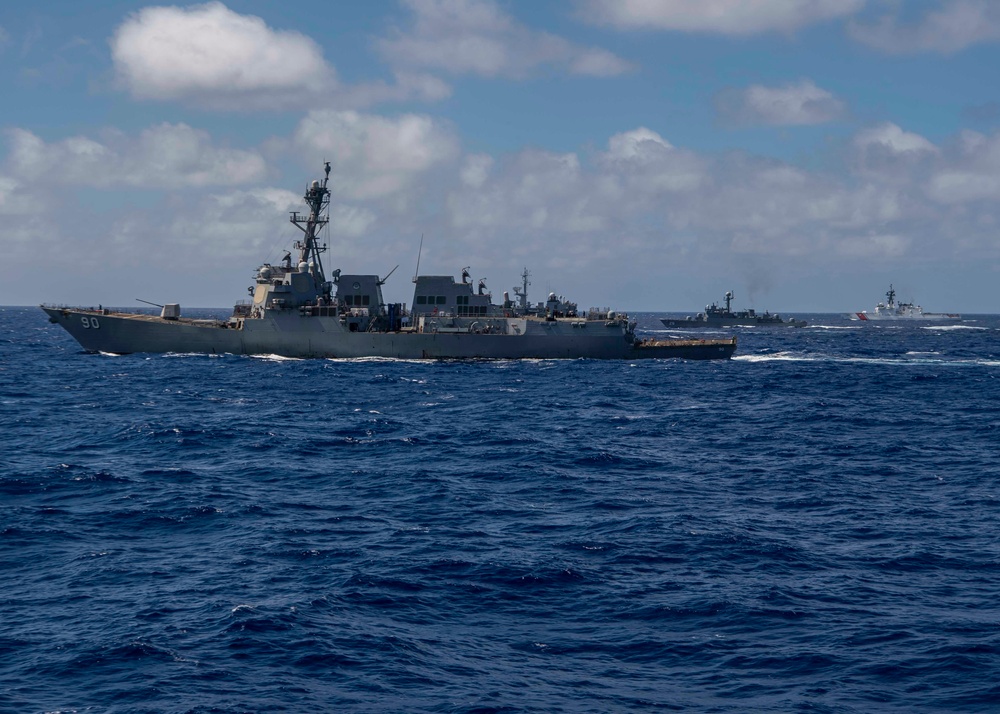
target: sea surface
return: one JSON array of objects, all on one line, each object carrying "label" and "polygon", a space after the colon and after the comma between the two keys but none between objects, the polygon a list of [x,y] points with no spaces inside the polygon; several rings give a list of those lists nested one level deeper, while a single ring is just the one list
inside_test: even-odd
[{"label": "sea surface", "polygon": [[[740,347],[733,361],[332,361],[230,356],[87,354],[36,307],[0,309],[0,712],[1000,712],[1000,316],[971,316],[954,326],[861,324],[836,315],[809,315],[806,329],[735,328]],[[667,337],[654,314],[640,314],[642,333]]]}]

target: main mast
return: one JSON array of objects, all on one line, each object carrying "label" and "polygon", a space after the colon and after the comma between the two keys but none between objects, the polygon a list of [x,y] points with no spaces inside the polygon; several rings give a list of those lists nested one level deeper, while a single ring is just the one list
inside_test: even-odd
[{"label": "main mast", "polygon": [[531,276],[526,266],[521,276],[522,278],[522,288],[514,287],[513,289],[519,300],[519,306],[522,310],[526,311],[528,307],[527,294],[527,287],[531,284],[528,279]]},{"label": "main mast", "polygon": [[302,216],[296,211],[291,212],[290,221],[304,232],[304,239],[295,242],[294,247],[299,250],[299,264],[305,263],[313,265],[312,271],[318,283],[326,281],[320,255],[328,246],[318,244],[317,234],[329,221],[328,209],[330,201],[330,192],[327,187],[331,168],[330,162],[325,162],[325,177],[321,184],[318,180],[314,180],[304,195],[304,200],[310,209],[308,217]]}]

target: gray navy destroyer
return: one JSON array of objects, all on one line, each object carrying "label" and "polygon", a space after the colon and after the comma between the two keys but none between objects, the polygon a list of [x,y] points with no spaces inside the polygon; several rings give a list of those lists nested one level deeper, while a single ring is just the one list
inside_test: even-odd
[{"label": "gray navy destroyer", "polygon": [[249,300],[239,301],[228,319],[192,319],[182,316],[179,303],[160,304],[160,315],[103,309],[41,305],[52,323],[62,326],[87,351],[121,354],[150,352],[273,355],[302,358],[505,359],[540,358],[642,359],[646,358],[725,359],[734,355],[736,338],[704,340],[647,340],[636,336],[636,322],[626,314],[604,309],[580,313],[575,304],[550,294],[546,303],[528,304],[526,270],[522,290],[514,289],[519,300],[494,304],[483,280],[474,286],[466,269],[459,283],[453,276],[416,275],[412,306],[385,303],[381,289],[386,280],[377,275],[349,274],[337,269],[326,275],[321,258],[327,247],[318,241],[318,232],[328,223],[330,163],[325,163],[325,179],[313,181],[304,195],[308,213],[291,212],[290,221],[303,232],[296,244],[297,261],[288,252],[278,265],[264,264],[257,269]]},{"label": "gray navy destroyer", "polygon": [[731,303],[734,296],[732,291],[727,291],[724,296],[725,304],[724,308],[714,303],[706,307],[705,312],[683,318],[662,318],[661,322],[668,328],[700,328],[746,326],[781,327],[803,327],[807,325],[807,321],[790,318],[782,318],[779,314],[767,312],[760,314],[753,309],[749,309],[735,312],[731,310]]}]

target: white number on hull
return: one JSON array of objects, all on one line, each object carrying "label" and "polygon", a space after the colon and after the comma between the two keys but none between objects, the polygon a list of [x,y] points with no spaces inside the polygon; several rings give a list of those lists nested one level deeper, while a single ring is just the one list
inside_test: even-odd
[{"label": "white number on hull", "polygon": [[82,316],[81,319],[81,323],[84,328],[93,329],[99,329],[100,325],[98,320],[96,317],[92,317]]}]

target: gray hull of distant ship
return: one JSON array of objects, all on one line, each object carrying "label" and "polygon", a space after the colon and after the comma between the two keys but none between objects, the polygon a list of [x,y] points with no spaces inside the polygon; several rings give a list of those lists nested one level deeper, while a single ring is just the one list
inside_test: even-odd
[{"label": "gray hull of distant ship", "polygon": [[723,359],[733,356],[735,340],[682,340],[640,344],[629,343],[620,330],[599,322],[533,319],[518,319],[521,334],[475,334],[471,331],[439,332],[394,331],[386,332],[349,332],[336,317],[303,317],[293,311],[242,322],[242,328],[222,327],[218,321],[165,320],[157,317],[98,313],[70,308],[43,307],[52,322],[62,325],[87,351],[121,354],[152,352],[265,355],[307,358],[362,358],[371,357],[413,359],[540,359],[563,358],[614,359],[658,358]]}]

